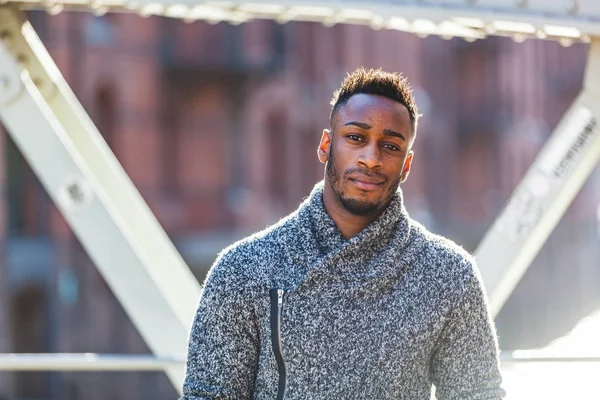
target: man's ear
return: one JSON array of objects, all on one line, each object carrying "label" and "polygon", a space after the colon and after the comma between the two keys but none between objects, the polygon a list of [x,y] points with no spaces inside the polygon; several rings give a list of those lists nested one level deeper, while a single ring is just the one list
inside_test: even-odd
[{"label": "man's ear", "polygon": [[322,135],[318,148],[318,158],[321,163],[326,163],[329,158],[329,154],[331,143],[331,131],[328,129],[324,129]]},{"label": "man's ear", "polygon": [[407,179],[410,172],[414,154],[415,153],[411,150],[407,156],[405,160],[403,169],[401,177],[401,183],[404,183]]}]

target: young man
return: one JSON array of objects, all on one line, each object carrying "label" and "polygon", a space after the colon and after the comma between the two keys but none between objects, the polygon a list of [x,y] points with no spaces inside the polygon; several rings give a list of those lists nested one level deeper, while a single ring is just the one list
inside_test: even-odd
[{"label": "young man", "polygon": [[407,179],[413,157],[412,147],[419,117],[409,84],[402,76],[377,70],[359,69],[348,76],[334,95],[329,130],[324,130],[318,149],[319,160],[326,164],[324,178],[295,212],[269,228],[229,247],[220,255],[207,278],[190,337],[183,399],[273,399],[300,400],[395,399],[428,400],[435,384],[437,399],[503,399],[495,333],[488,313],[484,290],[472,256],[450,241],[430,233],[406,214],[399,185]]}]

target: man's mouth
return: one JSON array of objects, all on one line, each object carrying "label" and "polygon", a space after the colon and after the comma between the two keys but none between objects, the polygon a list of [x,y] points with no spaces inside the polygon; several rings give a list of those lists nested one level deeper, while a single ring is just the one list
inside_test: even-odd
[{"label": "man's mouth", "polygon": [[377,190],[386,182],[379,178],[367,176],[368,175],[358,175],[353,177],[349,177],[349,179],[357,188],[368,191]]}]

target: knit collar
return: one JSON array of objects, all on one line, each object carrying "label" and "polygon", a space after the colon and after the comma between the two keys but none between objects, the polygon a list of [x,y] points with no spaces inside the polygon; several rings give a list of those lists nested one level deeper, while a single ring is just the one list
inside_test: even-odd
[{"label": "knit collar", "polygon": [[323,191],[324,183],[321,181],[315,186],[310,195],[299,207],[295,216],[295,234],[289,235],[298,241],[284,245],[290,260],[293,264],[305,266],[308,272],[324,274],[339,280],[356,279],[369,279],[386,276],[392,273],[397,273],[399,263],[411,239],[411,226],[410,219],[403,203],[403,197],[400,188],[394,195],[390,203],[378,218],[365,227],[360,233],[348,240],[341,235],[335,223],[326,211],[323,201]]}]

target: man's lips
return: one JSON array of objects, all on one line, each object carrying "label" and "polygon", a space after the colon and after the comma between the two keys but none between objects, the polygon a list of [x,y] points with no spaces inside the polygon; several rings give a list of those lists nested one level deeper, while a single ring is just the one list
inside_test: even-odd
[{"label": "man's lips", "polygon": [[375,177],[371,177],[366,175],[358,175],[349,177],[349,180],[356,186],[361,189],[366,190],[377,190],[382,186],[385,181],[381,179]]}]

